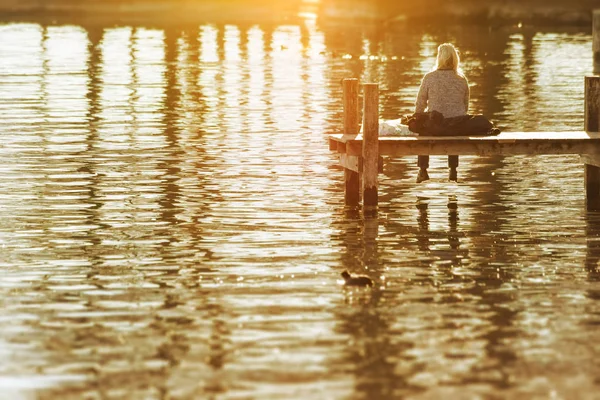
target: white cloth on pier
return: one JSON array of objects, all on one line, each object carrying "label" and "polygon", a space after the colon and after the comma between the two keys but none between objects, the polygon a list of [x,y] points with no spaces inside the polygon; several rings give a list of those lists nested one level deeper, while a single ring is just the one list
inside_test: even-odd
[{"label": "white cloth on pier", "polygon": [[417,135],[410,131],[407,125],[401,124],[401,119],[387,120],[379,120],[379,136],[412,136]]}]

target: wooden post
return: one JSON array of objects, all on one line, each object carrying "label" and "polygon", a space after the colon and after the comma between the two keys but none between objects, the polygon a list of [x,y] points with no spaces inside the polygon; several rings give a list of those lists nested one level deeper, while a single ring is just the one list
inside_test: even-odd
[{"label": "wooden post", "polygon": [[[585,80],[584,130],[591,132],[600,132],[600,76],[587,76]],[[585,172],[584,177],[585,181],[586,203],[588,210],[600,210],[600,168],[594,165],[589,164],[585,164],[584,168]]]},{"label": "wooden post", "polygon": [[429,167],[429,163],[430,157],[427,155],[418,155],[417,164],[419,168],[419,169],[416,182],[419,183],[429,179],[429,176],[427,170]]},{"label": "wooden post", "polygon": [[600,9],[595,9],[597,10],[593,10],[593,30],[592,34],[593,38],[592,48],[593,54],[593,70],[594,74],[600,74]]},{"label": "wooden post", "polygon": [[378,169],[379,147],[379,111],[378,84],[364,84],[364,108],[363,113],[364,117],[362,158],[363,156],[362,170],[363,192],[363,198],[364,206],[377,206],[378,202]]},{"label": "wooden post", "polygon": [[457,155],[449,155],[448,158],[449,176],[449,180],[452,181],[457,181],[457,168],[459,164],[459,156]]},{"label": "wooden post", "polygon": [[[343,79],[343,104],[344,126],[344,134],[357,135],[359,130],[358,87],[358,79]],[[360,200],[360,184],[359,173],[346,168],[344,170],[345,194],[345,204],[351,206],[355,206],[359,204]]]}]

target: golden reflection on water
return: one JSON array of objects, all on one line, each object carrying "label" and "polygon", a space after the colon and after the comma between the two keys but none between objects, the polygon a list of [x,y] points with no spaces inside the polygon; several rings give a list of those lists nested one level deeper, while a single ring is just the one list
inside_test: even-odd
[{"label": "golden reflection on water", "polygon": [[[378,30],[330,28],[310,19],[306,23],[282,25],[219,24],[184,27],[109,27],[64,25],[8,24],[0,27],[0,211],[1,319],[0,340],[5,361],[0,370],[0,389],[12,397],[67,398],[345,397],[373,398],[510,395],[520,397],[593,393],[597,373],[595,341],[600,312],[597,303],[598,217],[583,211],[582,172],[577,160],[569,157],[461,157],[459,184],[447,183],[446,158],[432,158],[431,182],[415,186],[415,157],[386,162],[381,187],[379,214],[373,218],[343,207],[342,177],[322,135],[340,130],[341,77],[356,76],[381,82],[381,115],[392,118],[411,111],[421,75],[431,68],[437,43],[458,40],[472,91],[472,111],[485,113],[509,129],[581,129],[583,76],[591,71],[588,34],[457,28],[447,34],[401,26]],[[378,283],[373,291],[346,291],[336,284],[343,269],[368,274]]]},{"label": "golden reflection on water", "polygon": [[248,70],[247,83],[248,87],[247,91],[248,111],[247,116],[248,120],[248,130],[256,132],[263,132],[266,128],[267,101],[262,94],[266,87],[265,64],[265,57],[266,53],[264,40],[265,34],[260,28],[255,26],[247,30],[247,45],[246,49],[247,55]]}]

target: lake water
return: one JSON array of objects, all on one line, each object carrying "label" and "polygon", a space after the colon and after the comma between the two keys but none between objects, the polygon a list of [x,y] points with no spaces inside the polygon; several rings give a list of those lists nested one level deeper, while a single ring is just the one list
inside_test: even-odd
[{"label": "lake water", "polygon": [[[416,157],[386,161],[380,180],[380,206],[376,217],[364,217],[360,209],[344,208],[343,173],[327,145],[327,134],[341,132],[341,78],[350,77],[380,84],[382,118],[411,113],[421,76],[432,67],[437,44],[451,40],[459,46],[472,94],[470,112],[486,114],[505,130],[581,130],[583,126],[583,80],[592,70],[591,35],[585,30],[467,27],[440,29],[397,24],[370,26],[331,25],[308,18],[286,24],[206,24],[180,28],[166,27],[49,25],[8,23],[0,26],[0,393],[2,399],[438,399],[442,397],[472,399],[597,399],[600,382],[600,214],[585,211],[582,164],[577,156],[460,157],[459,183],[448,182],[445,157],[432,157],[429,182],[416,184]],[[377,283],[372,291],[344,290],[339,281],[343,269],[371,276]]]}]

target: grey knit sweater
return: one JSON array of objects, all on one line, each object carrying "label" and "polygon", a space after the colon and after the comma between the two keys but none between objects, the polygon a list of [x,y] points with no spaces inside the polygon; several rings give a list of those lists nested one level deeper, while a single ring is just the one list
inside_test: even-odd
[{"label": "grey knit sweater", "polygon": [[443,114],[447,118],[459,116],[467,114],[470,93],[467,79],[462,75],[456,74],[454,70],[440,69],[428,73],[424,76],[417,96],[415,112],[433,111],[437,111]]}]

